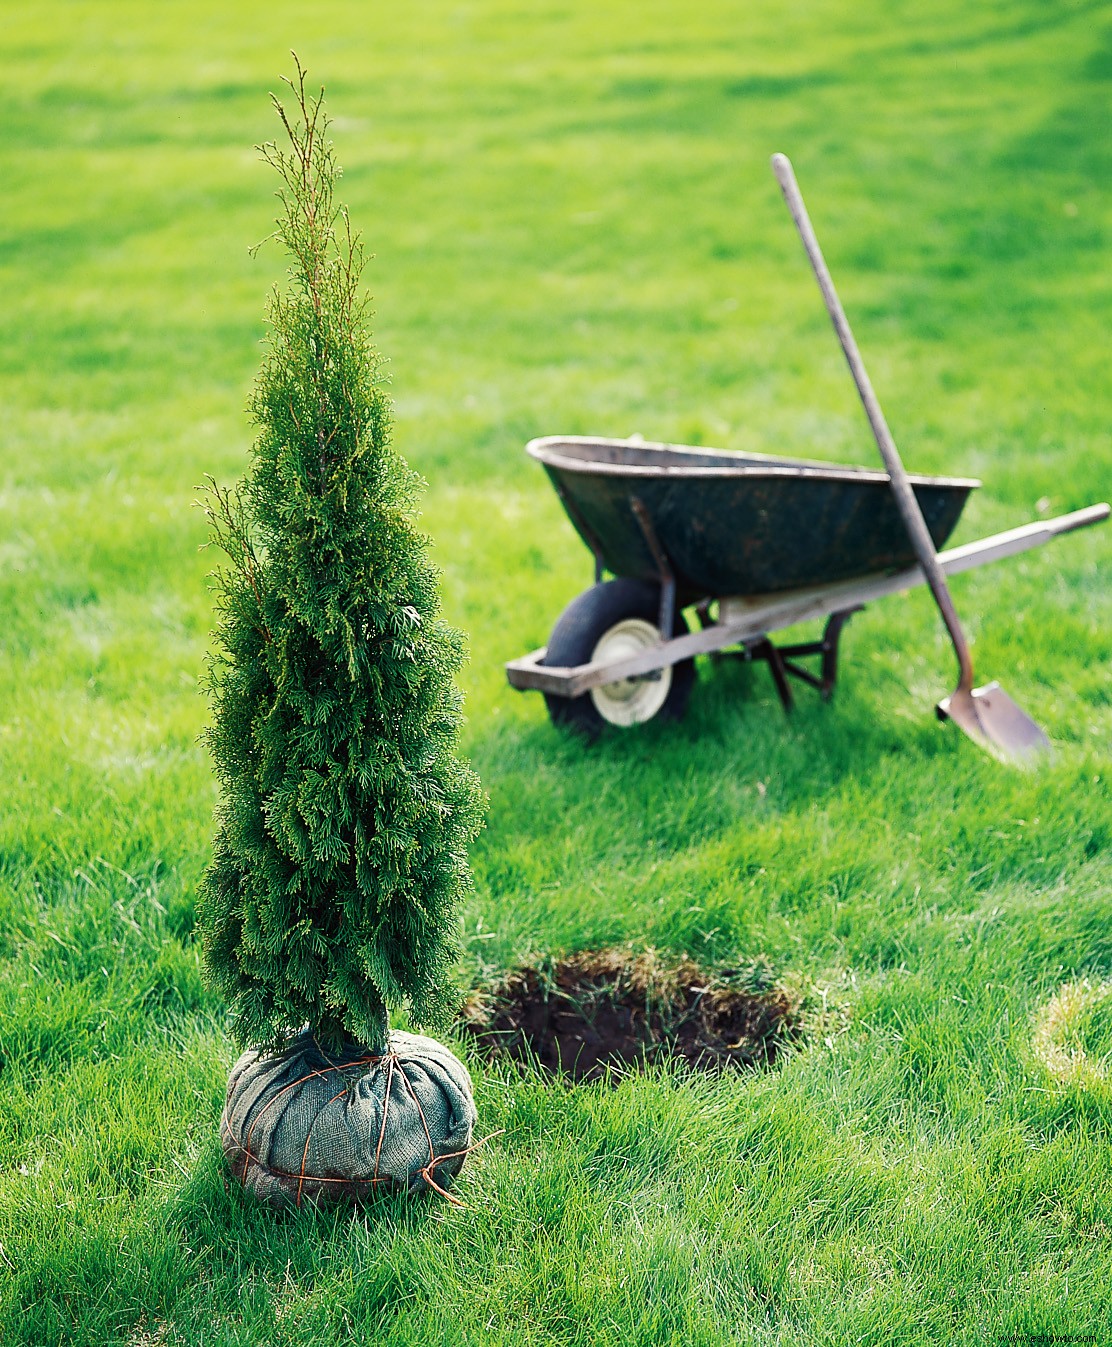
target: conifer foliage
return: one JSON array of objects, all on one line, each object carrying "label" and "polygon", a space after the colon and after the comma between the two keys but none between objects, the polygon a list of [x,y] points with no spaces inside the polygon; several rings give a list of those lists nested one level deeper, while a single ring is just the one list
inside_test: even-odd
[{"label": "conifer foliage", "polygon": [[436,574],[415,521],[418,480],[391,446],[389,407],[360,289],[364,249],[333,193],[338,174],[321,93],[310,96],[297,57],[291,111],[273,99],[286,139],[259,148],[280,179],[276,238],[291,258],[287,284],[269,299],[266,352],[248,407],[258,432],[246,477],[230,490],[209,479],[203,498],[213,540],[228,556],[214,578],[217,622],[207,681],[212,717],[206,736],[220,788],[213,858],[199,889],[198,912],[208,968],[231,1005],[237,1036],[244,1044],[277,1048],[307,1023],[326,1047],[350,1038],[377,1053],[385,1050],[389,1009],[408,1003],[419,1024],[440,1025],[450,1005],[449,969],[456,955],[457,907],[470,882],[466,848],[482,822],[482,795],[476,775],[454,755],[462,704],[452,681],[464,658],[463,638],[440,618]]}]

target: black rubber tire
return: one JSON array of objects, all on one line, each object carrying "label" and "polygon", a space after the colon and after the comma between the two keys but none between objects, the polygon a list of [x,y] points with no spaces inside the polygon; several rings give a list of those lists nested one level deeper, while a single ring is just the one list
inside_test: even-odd
[{"label": "black rubber tire", "polygon": [[[567,606],[554,627],[546,650],[545,665],[572,667],[588,662],[598,642],[611,627],[629,618],[638,618],[657,625],[659,621],[660,588],[654,583],[624,578],[618,578],[595,586],[582,593]],[[594,740],[608,722],[600,714],[588,692],[573,699],[544,693],[549,716],[554,724],[572,728]],[[672,684],[665,702],[654,718],[679,720],[684,713],[695,678],[694,661],[689,659],[672,666]],[[670,636],[682,635],[689,630],[683,615],[677,609]]]}]

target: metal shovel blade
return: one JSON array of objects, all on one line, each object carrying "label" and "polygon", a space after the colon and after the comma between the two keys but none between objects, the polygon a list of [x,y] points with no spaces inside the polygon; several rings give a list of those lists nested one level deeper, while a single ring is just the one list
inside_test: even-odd
[{"label": "metal shovel blade", "polygon": [[1037,756],[1050,750],[1050,741],[1038,724],[1012,700],[996,681],[985,686],[968,690],[960,686],[953,693],[938,704],[937,711],[940,719],[950,719],[971,738],[1003,761],[1032,766]]}]

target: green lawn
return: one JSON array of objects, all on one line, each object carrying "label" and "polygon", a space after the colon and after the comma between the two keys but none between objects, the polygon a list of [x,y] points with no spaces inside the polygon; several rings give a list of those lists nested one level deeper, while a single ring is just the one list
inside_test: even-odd
[{"label": "green lawn", "polygon": [[[1004,770],[931,713],[956,676],[944,633],[925,593],[882,601],[848,627],[837,700],[782,716],[763,668],[703,667],[684,723],[613,734],[590,750],[551,729],[539,698],[509,691],[500,664],[543,642],[562,606],[590,581],[590,560],[522,442],[541,433],[628,435],[872,463],[876,453],[767,159],[790,153],[872,377],[910,468],[982,476],[957,541],[1105,498],[1112,488],[1108,335],[1112,328],[1112,6],[1047,0],[815,0],[810,4],[435,0],[410,5],[52,1],[10,8],[0,29],[0,282],[7,337],[0,350],[0,1338],[7,1344],[473,1344],[978,1343],[1044,1333],[1112,1338],[1112,1082],[1093,1069],[1056,1081],[1033,1047],[1038,1013],[1064,983],[1112,977],[1110,534],[1097,528],[954,582],[982,678],[997,677],[1055,739],[1056,758],[1034,775]],[[423,519],[444,574],[445,612],[471,635],[466,745],[491,797],[489,825],[474,848],[463,987],[527,957],[622,941],[732,961],[762,958],[804,999],[808,1036],[770,1072],[714,1080],[659,1074],[577,1090],[473,1063],[484,1146],[460,1176],[465,1207],[388,1199],[365,1215],[266,1215],[223,1186],[216,1124],[233,1049],[192,938],[193,893],[208,853],[214,787],[197,736],[207,713],[197,690],[212,615],[194,484],[240,473],[251,441],[244,410],[279,252],[247,250],[271,228],[273,181],[251,148],[276,130],[267,101],[293,48],[328,91],[345,197],[372,250],[377,340],[391,362],[399,446],[429,482]],[[1072,1025],[1065,1046],[1112,1058],[1107,1001]]]}]

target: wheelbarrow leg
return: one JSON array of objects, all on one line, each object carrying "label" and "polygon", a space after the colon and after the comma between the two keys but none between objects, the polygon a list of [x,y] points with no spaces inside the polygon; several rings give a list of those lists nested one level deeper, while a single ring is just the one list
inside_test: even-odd
[{"label": "wheelbarrow leg", "polygon": [[793,669],[783,657],[783,652],[774,645],[767,637],[749,647],[749,658],[764,660],[768,664],[776,690],[785,713],[789,715],[794,706],[794,699],[787,675],[791,672],[804,675],[806,681],[810,681],[810,677],[805,670]]},{"label": "wheelbarrow leg", "polygon": [[838,657],[838,645],[842,629],[854,614],[863,610],[864,605],[857,605],[851,608],[832,614],[825,625],[822,641],[822,659],[819,691],[823,701],[831,700],[836,680]]},{"label": "wheelbarrow leg", "polygon": [[629,499],[630,506],[657,568],[661,589],[659,629],[662,633],[672,631],[675,620],[677,589],[675,575],[654,528],[647,508],[639,497],[631,495]]},{"label": "wheelbarrow leg", "polygon": [[[825,702],[831,699],[836,681],[838,664],[838,644],[843,627],[856,612],[862,611],[863,605],[856,606],[836,612],[828,618],[821,640],[817,641],[777,647],[766,637],[747,647],[747,658],[765,660],[769,665],[777,692],[785,711],[790,712],[795,702],[787,679],[789,675],[798,679],[817,689]],[[821,655],[820,673],[817,675],[795,662],[797,657]]]}]

